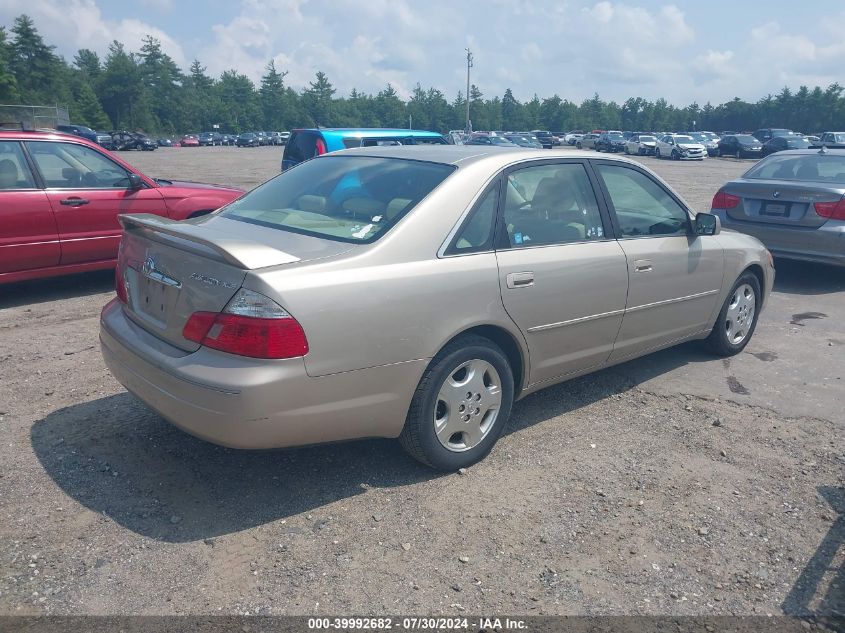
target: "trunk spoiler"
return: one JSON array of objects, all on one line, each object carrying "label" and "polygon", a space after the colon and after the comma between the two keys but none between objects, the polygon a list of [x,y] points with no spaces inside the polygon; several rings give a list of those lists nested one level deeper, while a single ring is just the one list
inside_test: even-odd
[{"label": "trunk spoiler", "polygon": [[206,227],[183,221],[177,221],[151,214],[122,214],[117,217],[124,229],[128,232],[140,234],[149,239],[175,245],[180,248],[248,270],[297,262],[300,258],[262,243],[240,239],[229,234]]}]

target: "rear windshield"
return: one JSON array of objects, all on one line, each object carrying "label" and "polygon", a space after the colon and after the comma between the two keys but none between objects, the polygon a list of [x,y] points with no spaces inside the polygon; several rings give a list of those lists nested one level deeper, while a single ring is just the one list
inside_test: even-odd
[{"label": "rear windshield", "polygon": [[745,174],[743,178],[756,179],[781,180],[790,180],[826,182],[840,185],[845,183],[845,155],[826,155],[816,154],[794,155],[779,155],[775,154],[758,163]]},{"label": "rear windshield", "polygon": [[395,224],[454,171],[454,166],[413,160],[355,156],[327,156],[316,160],[303,162],[253,190],[230,205],[222,212],[223,216],[267,227],[352,243],[368,243],[376,240]]}]

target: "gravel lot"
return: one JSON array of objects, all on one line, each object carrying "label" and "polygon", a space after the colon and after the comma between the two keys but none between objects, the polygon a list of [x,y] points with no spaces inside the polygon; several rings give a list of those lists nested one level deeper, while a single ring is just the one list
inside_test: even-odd
[{"label": "gravel lot", "polygon": [[[97,344],[98,310],[112,295],[112,274],[100,273],[0,287],[0,613],[11,614],[350,614],[408,613],[637,614],[828,614],[845,612],[845,420],[841,403],[845,395],[845,270],[779,262],[776,291],[746,352],[729,360],[714,359],[688,344],[535,394],[515,405],[512,425],[491,456],[464,474],[436,475],[408,459],[394,441],[369,441],[284,451],[242,452],[214,447],[174,429],[124,392],[104,368]],[[238,149],[217,147],[122,154],[149,175],[251,186],[278,172],[281,148]],[[710,159],[701,164],[642,159],[702,211],[720,185],[747,168],[749,161]]]}]

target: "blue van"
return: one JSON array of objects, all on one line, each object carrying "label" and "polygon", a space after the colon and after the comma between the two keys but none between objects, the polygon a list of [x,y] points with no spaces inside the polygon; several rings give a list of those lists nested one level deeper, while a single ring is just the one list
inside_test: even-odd
[{"label": "blue van", "polygon": [[448,144],[447,140],[439,133],[420,130],[377,128],[314,128],[310,129],[293,129],[284,151],[281,166],[282,171],[304,161],[319,155],[340,150],[359,147],[397,145]]}]

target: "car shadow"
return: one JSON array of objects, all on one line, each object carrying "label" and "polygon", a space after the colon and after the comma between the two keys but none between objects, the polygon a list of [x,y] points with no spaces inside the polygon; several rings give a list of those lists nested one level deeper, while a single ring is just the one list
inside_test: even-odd
[{"label": "car shadow", "polygon": [[[36,455],[50,477],[75,501],[143,536],[167,542],[188,542],[232,533],[316,509],[336,501],[364,494],[368,488],[394,488],[447,476],[420,465],[405,454],[396,441],[378,439],[273,451],[246,451],[223,448],[198,439],[175,428],[130,395],[123,393],[58,409],[35,423],[31,430],[31,442]],[[633,377],[615,367],[538,392],[517,403],[507,433],[513,433],[626,390],[654,373],[699,360],[698,352],[685,345],[649,364]]]},{"label": "car shadow", "polygon": [[845,563],[840,553],[845,547],[845,487],[821,486],[818,491],[831,507],[835,517],[833,523],[813,555],[804,568],[782,604],[783,611],[788,615],[824,618],[830,616],[845,617]]},{"label": "car shadow", "polygon": [[63,276],[5,284],[1,286],[2,290],[0,294],[0,309],[37,304],[46,302],[98,294],[114,290],[114,273],[112,269]]},{"label": "car shadow", "polygon": [[845,268],[815,263],[792,260],[776,259],[775,264],[776,275],[775,276],[774,291],[802,295],[818,295],[845,291]]}]

